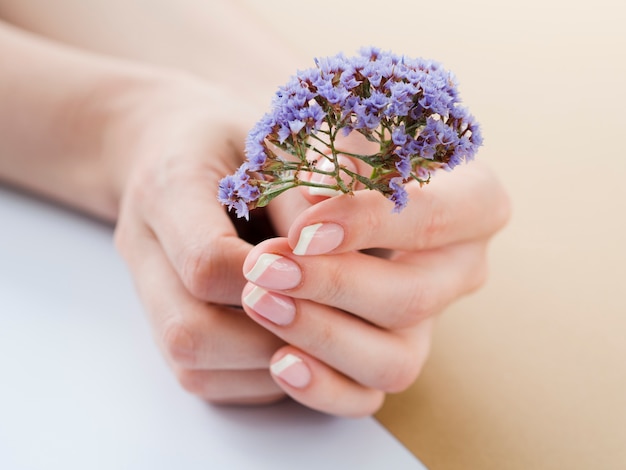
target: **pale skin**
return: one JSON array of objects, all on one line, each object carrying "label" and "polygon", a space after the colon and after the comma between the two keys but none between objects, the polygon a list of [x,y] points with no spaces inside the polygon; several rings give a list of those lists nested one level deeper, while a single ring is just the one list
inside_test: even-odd
[{"label": "pale skin", "polygon": [[[509,219],[508,199],[498,180],[486,166],[475,162],[438,176],[425,188],[410,187],[410,204],[400,215],[391,213],[391,202],[370,191],[328,199],[293,190],[273,202],[267,212],[277,235],[255,246],[243,240],[215,197],[217,180],[240,165],[246,132],[263,112],[275,88],[306,62],[290,51],[277,54],[285,46],[254,18],[229,1],[218,7],[206,1],[159,2],[159,8],[148,12],[144,3],[129,1],[89,2],[89,15],[81,2],[0,1],[0,16],[38,35],[33,37],[0,23],[0,49],[5,65],[0,84],[0,179],[34,191],[116,224],[115,240],[132,273],[159,347],[184,389],[213,403],[268,403],[288,395],[312,409],[344,416],[368,416],[380,407],[386,393],[404,390],[415,381],[428,355],[434,317],[453,301],[483,285],[486,274],[488,241]],[[293,254],[303,229],[318,223],[335,224],[344,232],[340,243],[327,254]],[[250,295],[256,285],[266,289],[254,291],[281,300],[292,314],[277,323],[258,311]],[[270,275],[271,268],[258,278],[250,274],[262,254],[280,255],[292,271]],[[263,62],[266,50],[281,58],[270,70]],[[248,76],[250,71],[263,70],[252,85],[232,78]],[[375,257],[359,251],[370,248],[386,248],[386,257]],[[224,25],[239,25],[254,42]],[[118,27],[98,28],[99,20]],[[53,40],[62,40],[72,47],[61,46]],[[347,143],[353,151],[361,144]]]}]

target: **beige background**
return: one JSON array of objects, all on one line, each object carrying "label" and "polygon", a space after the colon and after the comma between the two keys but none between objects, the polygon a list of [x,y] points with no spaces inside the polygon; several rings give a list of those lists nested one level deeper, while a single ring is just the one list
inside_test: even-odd
[{"label": "beige background", "polygon": [[357,50],[361,45],[375,45],[402,53],[437,59],[456,72],[464,101],[483,124],[486,144],[478,156],[494,166],[513,196],[514,216],[510,225],[493,243],[491,280],[485,290],[455,305],[440,319],[432,358],[419,381],[407,392],[390,398],[378,418],[432,469],[626,469],[626,187],[626,2],[605,0],[591,2],[535,0],[514,3],[494,0],[343,2],[324,0],[303,3],[286,0],[246,1],[282,31],[283,35],[312,57]]}]

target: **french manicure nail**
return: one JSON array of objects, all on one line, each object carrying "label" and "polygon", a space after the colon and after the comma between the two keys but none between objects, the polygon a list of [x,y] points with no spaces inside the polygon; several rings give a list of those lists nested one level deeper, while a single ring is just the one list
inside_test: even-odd
[{"label": "french manicure nail", "polygon": [[[331,197],[342,194],[341,191],[329,188],[319,187],[308,187],[309,194],[316,196],[324,196]],[[336,181],[333,177],[317,173],[313,173],[309,182],[320,184],[329,185],[335,185]],[[335,168],[335,164],[323,156],[316,166],[319,170],[326,171],[333,171]]]},{"label": "french manicure nail", "polygon": [[304,388],[311,382],[311,372],[302,359],[292,354],[288,354],[270,366],[271,373],[296,388]]},{"label": "french manicure nail", "polygon": [[282,290],[293,288],[299,285],[302,278],[302,274],[298,265],[294,262],[286,258],[275,254],[265,253],[260,255],[252,269],[244,274],[247,280],[255,284],[268,289]]},{"label": "french manicure nail", "polygon": [[244,303],[261,316],[278,325],[285,326],[290,324],[294,319],[296,311],[294,302],[288,297],[277,294],[270,293],[261,287],[255,286],[243,299]]},{"label": "french manicure nail", "polygon": [[342,226],[334,223],[319,223],[304,227],[301,231],[296,247],[292,250],[295,255],[316,255],[328,253],[339,246],[342,242],[344,237],[344,231]]},{"label": "french manicure nail", "polygon": [[[343,194],[342,191],[329,188],[319,187],[308,187],[309,195],[331,197]],[[317,173],[313,173],[310,180],[311,182],[321,184],[332,186],[336,185],[337,181],[334,177]],[[328,172],[334,172],[335,168],[334,162],[322,156],[315,166],[320,170]],[[344,156],[338,155],[337,157],[340,168],[341,166],[353,172],[357,172],[357,168],[355,164],[351,159]],[[353,178],[343,171],[340,171],[340,177],[346,185],[350,184]]]}]

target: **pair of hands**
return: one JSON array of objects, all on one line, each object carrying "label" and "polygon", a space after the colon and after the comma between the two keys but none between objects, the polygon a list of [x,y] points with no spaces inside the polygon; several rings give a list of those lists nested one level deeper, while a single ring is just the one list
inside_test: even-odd
[{"label": "pair of hands", "polygon": [[[310,196],[304,191],[288,191],[253,218],[246,230],[254,230],[256,221],[270,222],[277,236],[254,246],[244,240],[216,198],[217,182],[242,162],[244,137],[260,113],[238,98],[191,79],[176,79],[137,93],[131,111],[115,125],[105,156],[118,163],[118,182],[123,195],[116,233],[116,244],[129,265],[159,345],[184,389],[214,403],[268,403],[287,395],[313,409],[344,416],[371,415],[382,405],[385,392],[400,392],[415,380],[429,353],[433,316],[459,297],[485,282],[487,241],[508,220],[508,200],[498,181],[483,164],[473,163],[436,176],[428,186],[409,185],[410,203],[401,214],[393,214],[391,203],[374,192],[364,191],[329,199]],[[371,248],[385,249],[383,257],[362,251]]]}]

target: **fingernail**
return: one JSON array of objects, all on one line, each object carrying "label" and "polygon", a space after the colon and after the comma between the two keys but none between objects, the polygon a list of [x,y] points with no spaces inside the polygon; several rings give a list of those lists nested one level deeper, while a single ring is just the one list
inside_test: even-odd
[{"label": "fingernail", "polygon": [[270,366],[271,373],[286,382],[290,385],[297,388],[304,388],[311,382],[311,372],[302,359],[292,354],[288,354]]},{"label": "fingernail", "polygon": [[294,302],[288,297],[277,294],[270,293],[261,287],[255,286],[243,299],[244,303],[261,316],[278,325],[285,326],[290,324],[294,319],[296,310]]},{"label": "fingernail", "polygon": [[334,223],[319,223],[304,227],[301,231],[296,247],[292,250],[295,255],[315,255],[328,253],[339,246],[343,240],[344,236],[344,231],[342,226]]},{"label": "fingernail", "polygon": [[[319,196],[326,196],[331,197],[342,194],[341,191],[329,188],[317,187],[309,187],[308,190],[310,195]],[[336,179],[330,176],[317,173],[313,173],[310,178],[310,182],[320,184],[328,185],[332,186],[337,184]],[[316,166],[319,170],[326,171],[333,171],[335,167],[334,163],[325,157],[321,157]]]},{"label": "fingernail", "polygon": [[302,277],[301,271],[298,265],[294,262],[284,257],[274,254],[265,253],[260,255],[252,269],[244,274],[247,280],[255,284],[269,289],[280,290],[293,288],[299,285]]}]

